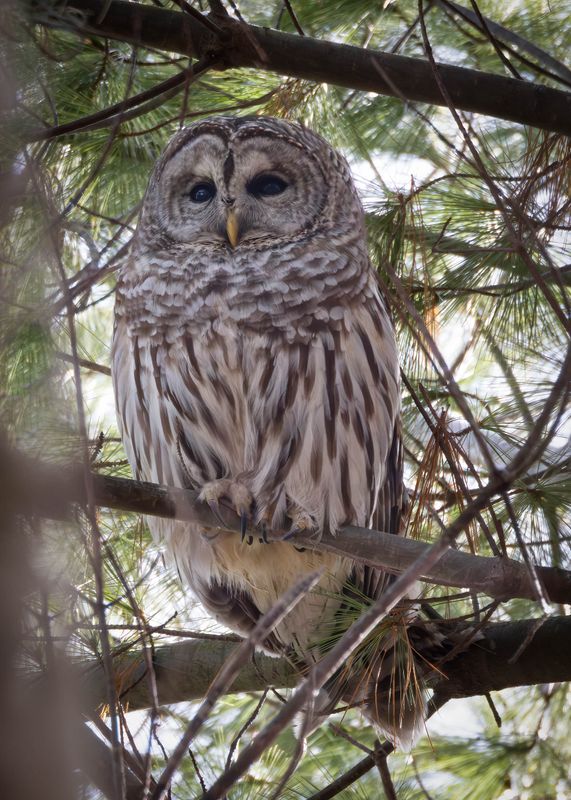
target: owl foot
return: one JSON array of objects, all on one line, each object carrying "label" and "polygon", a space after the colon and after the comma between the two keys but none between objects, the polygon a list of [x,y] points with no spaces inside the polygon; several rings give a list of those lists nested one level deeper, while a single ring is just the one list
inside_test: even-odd
[{"label": "owl foot", "polygon": [[264,521],[262,521],[259,526],[260,534],[259,539],[259,543],[269,544],[269,542],[267,537],[268,529],[267,523]]},{"label": "owl foot", "polygon": [[315,530],[316,525],[315,521],[311,515],[300,507],[296,505],[291,505],[288,509],[287,513],[292,522],[290,529],[286,533],[283,537],[285,541],[298,533]]},{"label": "owl foot", "polygon": [[[219,513],[219,504],[222,499],[227,499],[240,518],[240,528],[241,542],[245,540],[248,526],[251,516],[251,512],[253,505],[253,498],[246,486],[238,481],[227,479],[222,479],[206,483],[200,492],[199,499],[207,503],[214,514],[225,525]],[[247,544],[252,544],[254,538],[250,535],[247,540]]]}]

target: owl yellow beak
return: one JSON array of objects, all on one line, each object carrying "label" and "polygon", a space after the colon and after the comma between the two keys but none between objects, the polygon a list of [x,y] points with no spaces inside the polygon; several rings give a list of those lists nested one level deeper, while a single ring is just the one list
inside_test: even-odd
[{"label": "owl yellow beak", "polygon": [[228,239],[232,248],[235,248],[238,242],[239,236],[239,226],[237,218],[235,213],[233,210],[229,210],[227,216],[226,228],[227,234]]}]

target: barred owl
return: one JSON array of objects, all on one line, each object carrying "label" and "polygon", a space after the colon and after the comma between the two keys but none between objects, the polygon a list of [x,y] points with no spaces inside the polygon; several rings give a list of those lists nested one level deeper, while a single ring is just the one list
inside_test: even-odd
[{"label": "barred owl", "polygon": [[[363,212],[346,161],[319,136],[297,124],[267,117],[218,117],[201,121],[177,133],[156,165],[147,190],[132,250],[118,282],[113,350],[113,375],[119,421],[128,458],[138,479],[195,489],[214,507],[223,499],[233,505],[244,523],[263,529],[332,531],[349,524],[398,533],[403,500],[398,357],[391,322],[368,256]],[[375,598],[387,579],[383,573],[335,555],[303,550],[286,541],[268,544],[260,537],[221,533],[213,537],[197,525],[156,518],[148,521],[154,534],[163,539],[180,572],[209,613],[243,636],[289,587],[308,572],[325,567],[318,589],[303,599],[275,629],[265,648],[274,652],[315,653],[315,643],[328,636],[348,585],[362,597]],[[373,719],[398,738],[406,739],[421,713],[412,702],[395,720],[366,687],[358,697]]]}]

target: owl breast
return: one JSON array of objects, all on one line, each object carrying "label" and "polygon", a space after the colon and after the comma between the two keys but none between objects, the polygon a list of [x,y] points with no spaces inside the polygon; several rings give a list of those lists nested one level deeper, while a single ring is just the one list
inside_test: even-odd
[{"label": "owl breast", "polygon": [[[382,300],[370,275],[346,281],[351,290],[340,294],[346,264],[334,269],[325,257],[322,275],[317,271],[320,292],[297,289],[294,275],[284,276],[278,264],[271,280],[259,281],[256,272],[221,266],[204,274],[195,266],[190,280],[174,281],[172,271],[161,280],[151,264],[152,292],[146,275],[120,284],[113,357],[117,407],[127,454],[138,478],[168,485],[199,489],[209,482],[226,478],[245,484],[254,499],[254,521],[284,531],[300,513],[309,518],[317,531],[334,530],[347,523],[370,527],[383,484],[398,411],[397,362],[393,336]],[[241,543],[239,535],[219,534],[213,538],[196,526],[173,521],[149,519],[152,532],[163,538],[178,567],[204,604],[224,623],[243,633],[302,575],[321,566],[325,570],[317,591],[300,603],[275,632],[278,644],[306,648],[321,632],[340,600],[335,600],[350,574],[359,583],[358,569],[351,560],[297,549],[290,544]],[[327,293],[326,276],[337,273],[335,292]]]}]

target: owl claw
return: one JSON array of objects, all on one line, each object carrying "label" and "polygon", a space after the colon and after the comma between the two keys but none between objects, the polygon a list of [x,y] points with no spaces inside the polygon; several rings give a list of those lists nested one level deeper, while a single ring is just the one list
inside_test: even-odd
[{"label": "owl claw", "polygon": [[240,518],[240,541],[244,543],[250,519],[250,514],[253,504],[253,498],[248,488],[239,481],[228,479],[219,479],[205,484],[200,492],[199,499],[205,501],[222,526],[227,528],[227,522],[223,520],[219,512],[219,501],[223,499],[228,501]]},{"label": "owl claw", "polygon": [[262,520],[263,521],[259,521],[257,527],[259,532],[258,539],[259,544],[268,544],[269,542],[267,537],[268,531],[268,527],[266,521]]},{"label": "owl claw", "polygon": [[222,517],[219,510],[220,508],[219,503],[215,500],[207,500],[207,504],[213,514],[221,525],[222,527],[226,527],[226,523]]},{"label": "owl claw", "polygon": [[259,538],[259,543],[268,544],[268,540],[267,536],[268,530],[266,522],[262,522],[260,526],[261,535]]},{"label": "owl claw", "polygon": [[310,514],[298,506],[293,504],[288,511],[288,515],[292,521],[291,528],[281,537],[286,541],[297,534],[305,532],[314,531],[316,526],[315,521]]},{"label": "owl claw", "polygon": [[297,534],[302,532],[305,529],[296,525],[292,525],[291,528],[280,537],[282,541],[287,541],[292,538]]},{"label": "owl claw", "polygon": [[[248,524],[248,516],[246,513],[242,512],[240,516],[240,542],[244,542],[247,530]],[[247,543],[251,545],[251,541]]]}]

